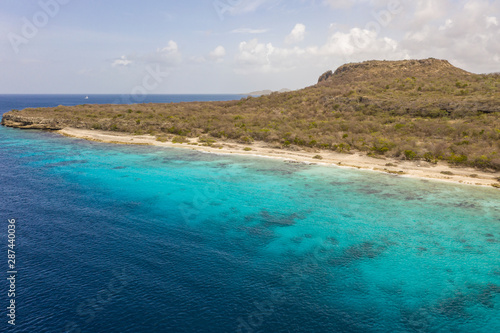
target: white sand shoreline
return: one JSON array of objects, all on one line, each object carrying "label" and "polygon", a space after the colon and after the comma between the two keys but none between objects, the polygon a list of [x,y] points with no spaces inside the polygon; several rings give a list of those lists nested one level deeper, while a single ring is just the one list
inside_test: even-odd
[{"label": "white sand shoreline", "polygon": [[[56,132],[65,136],[106,143],[137,145],[148,145],[162,147],[191,149],[202,152],[223,155],[240,155],[267,158],[280,159],[290,163],[302,163],[368,170],[387,173],[405,177],[436,180],[476,186],[499,186],[500,172],[492,173],[469,168],[455,168],[443,163],[434,164],[423,161],[405,161],[388,158],[372,158],[358,153],[350,154],[345,154],[324,150],[302,150],[296,151],[286,150],[270,147],[266,142],[256,142],[252,144],[244,144],[222,141],[217,143],[216,147],[197,145],[197,139],[190,140],[193,145],[157,141],[155,137],[150,135],[135,136],[130,134],[70,128],[65,128]],[[323,159],[313,158],[319,154]],[[244,148],[252,148],[246,152]]]}]

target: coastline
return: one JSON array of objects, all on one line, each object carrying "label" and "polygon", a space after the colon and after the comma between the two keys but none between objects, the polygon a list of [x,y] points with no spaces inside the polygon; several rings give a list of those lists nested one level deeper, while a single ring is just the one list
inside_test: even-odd
[{"label": "coastline", "polygon": [[[289,163],[303,163],[353,168],[381,172],[406,177],[443,181],[467,185],[500,187],[499,180],[500,172],[493,173],[469,168],[456,168],[442,162],[434,164],[423,161],[407,161],[390,158],[375,158],[357,153],[345,154],[324,150],[307,150],[301,149],[296,151],[274,148],[263,142],[255,142],[251,144],[243,144],[231,142],[218,142],[213,146],[198,145],[198,139],[190,139],[190,143],[177,143],[157,141],[156,137],[149,135],[132,135],[123,133],[70,128],[65,128],[56,132],[64,136],[98,142],[107,143],[133,145],[144,145],[173,148],[184,148],[209,153],[242,155],[280,159]],[[321,159],[314,157],[320,155]]]}]

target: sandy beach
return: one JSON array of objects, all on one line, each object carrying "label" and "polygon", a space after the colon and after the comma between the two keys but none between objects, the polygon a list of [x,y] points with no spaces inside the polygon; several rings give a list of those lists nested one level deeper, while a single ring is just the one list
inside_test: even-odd
[{"label": "sandy beach", "polygon": [[499,180],[500,172],[492,173],[469,168],[454,168],[443,162],[436,164],[420,161],[406,161],[387,158],[374,158],[359,153],[345,154],[325,150],[313,149],[287,150],[275,148],[264,142],[255,142],[251,144],[245,144],[223,141],[218,142],[210,146],[205,146],[198,143],[198,139],[190,139],[189,143],[158,142],[155,136],[147,135],[133,135],[122,133],[70,128],[66,128],[56,132],[65,136],[106,143],[141,145],[147,145],[163,147],[190,149],[209,153],[226,154],[233,154],[281,159],[288,163],[305,163],[362,169],[388,173],[396,176],[438,180],[469,185],[486,186],[500,186]]}]

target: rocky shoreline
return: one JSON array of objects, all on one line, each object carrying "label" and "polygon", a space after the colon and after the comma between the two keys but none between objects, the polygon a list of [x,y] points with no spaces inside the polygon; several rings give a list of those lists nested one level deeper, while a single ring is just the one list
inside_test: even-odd
[{"label": "rocky shoreline", "polygon": [[63,123],[54,119],[47,119],[39,117],[28,117],[17,115],[11,112],[10,113],[4,114],[2,118],[1,125],[8,127],[23,129],[29,129],[52,130],[60,130],[67,126]]}]

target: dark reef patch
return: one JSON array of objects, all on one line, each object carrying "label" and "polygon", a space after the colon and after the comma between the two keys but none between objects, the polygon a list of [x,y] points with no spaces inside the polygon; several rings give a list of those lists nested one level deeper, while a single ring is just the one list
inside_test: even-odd
[{"label": "dark reef patch", "polygon": [[465,311],[466,307],[467,299],[468,298],[459,292],[452,297],[443,300],[437,305],[436,309],[437,313],[444,315],[448,317],[466,317],[467,315]]},{"label": "dark reef patch", "polygon": [[290,215],[284,215],[278,214],[272,215],[268,212],[266,210],[262,210],[260,214],[263,221],[266,226],[292,226],[295,224],[295,220],[298,218],[298,214],[295,213]]},{"label": "dark reef patch", "polygon": [[85,164],[89,162],[86,160],[71,160],[69,161],[63,161],[54,163],[46,164],[45,167],[48,168],[52,168],[56,167],[67,166],[77,164]]},{"label": "dark reef patch", "polygon": [[381,255],[388,247],[382,245],[378,245],[373,242],[364,242],[359,244],[354,245],[347,248],[339,255],[333,257],[328,260],[328,263],[333,266],[345,266],[350,265],[357,261],[367,259],[373,259]]},{"label": "dark reef patch", "polygon": [[326,240],[327,243],[334,245],[338,245],[339,243],[339,242],[336,238],[332,237],[327,237]]}]

